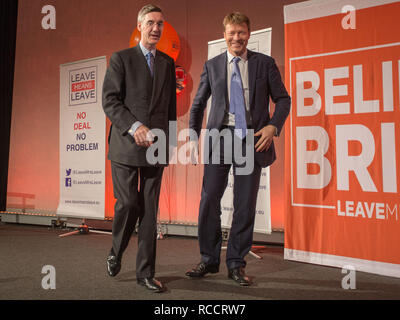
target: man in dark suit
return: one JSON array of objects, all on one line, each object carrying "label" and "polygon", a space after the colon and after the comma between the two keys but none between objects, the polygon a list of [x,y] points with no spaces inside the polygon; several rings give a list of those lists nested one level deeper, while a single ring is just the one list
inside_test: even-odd
[{"label": "man in dark suit", "polygon": [[[203,182],[199,212],[198,232],[201,262],[185,274],[190,277],[202,277],[208,273],[215,273],[219,271],[222,236],[221,231],[221,209],[220,202],[226,188],[229,170],[233,164],[234,181],[233,200],[234,208],[232,224],[228,241],[226,260],[229,277],[242,286],[251,285],[250,280],[245,273],[246,262],[244,258],[251,249],[255,216],[255,210],[260,178],[261,168],[271,165],[276,158],[273,137],[279,135],[290,110],[291,100],[282,82],[280,74],[273,58],[266,55],[247,50],[247,45],[250,34],[250,21],[243,13],[231,13],[224,18],[224,37],[228,46],[228,50],[205,63],[198,90],[191,108],[190,119],[190,126],[199,136],[202,124],[204,111],[208,98],[213,96],[206,129],[229,130],[233,138],[227,142],[221,135],[216,147],[213,143],[211,152],[205,151],[205,157],[209,156],[209,163],[205,162]],[[239,173],[239,169],[243,167],[235,157],[234,147],[239,146],[244,150],[249,142],[254,142],[245,157],[255,165],[250,174]],[[191,142],[192,158],[196,158],[198,151],[196,142]],[[269,109],[269,97],[275,104],[275,110],[271,119]],[[219,163],[213,163],[212,154],[219,151]],[[234,158],[232,162],[227,164],[225,160]],[[225,153],[226,145],[230,151]]]},{"label": "man in dark suit", "polygon": [[[157,227],[157,212],[164,164],[151,164],[146,157],[147,148],[153,143],[152,129],[162,129],[168,137],[169,121],[176,121],[176,85],[174,60],[156,49],[156,45],[160,39],[163,27],[164,19],[161,9],[152,5],[145,5],[138,14],[138,28],[141,33],[140,43],[135,47],[114,53],[111,57],[104,81],[103,90],[103,109],[112,124],[109,135],[109,149],[108,158],[111,162],[114,193],[116,200],[113,227],[112,248],[107,259],[107,269],[110,276],[117,275],[121,267],[121,259],[139,218],[138,241],[138,251],[136,261],[136,274],[138,283],[155,292],[165,291],[162,283],[154,278],[155,270]],[[164,152],[169,152],[166,145]]]}]

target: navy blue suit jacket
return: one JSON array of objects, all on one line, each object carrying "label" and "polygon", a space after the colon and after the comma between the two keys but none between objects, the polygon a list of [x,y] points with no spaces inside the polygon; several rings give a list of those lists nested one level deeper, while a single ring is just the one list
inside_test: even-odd
[{"label": "navy blue suit jacket", "polygon": [[[266,55],[247,50],[249,82],[249,98],[250,110],[254,132],[258,131],[268,124],[274,125],[277,129],[279,135],[290,110],[291,100],[281,79],[281,76],[273,58]],[[191,107],[189,127],[196,131],[197,135],[200,136],[204,112],[209,97],[212,96],[211,107],[206,129],[221,129],[224,118],[229,109],[229,103],[227,85],[227,53],[225,52],[209,60],[205,63],[198,90]],[[276,158],[275,149],[273,142],[267,151],[259,152],[255,152],[255,161],[262,167],[266,167],[272,164]],[[269,101],[270,97],[275,104],[275,110],[271,119],[270,115]],[[255,142],[259,137],[255,137]]]}]

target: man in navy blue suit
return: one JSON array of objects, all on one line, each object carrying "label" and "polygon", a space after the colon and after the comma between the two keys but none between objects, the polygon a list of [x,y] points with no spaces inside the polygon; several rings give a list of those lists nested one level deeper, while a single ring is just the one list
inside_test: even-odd
[{"label": "man in navy blue suit", "polygon": [[[219,269],[222,238],[221,225],[221,199],[227,185],[229,170],[233,164],[234,181],[233,198],[234,210],[226,257],[229,278],[241,285],[246,286],[252,284],[245,272],[246,263],[245,258],[252,246],[257,196],[262,166],[266,167],[272,164],[276,158],[273,139],[279,135],[290,110],[291,99],[286,90],[275,62],[270,56],[248,50],[247,46],[250,35],[250,22],[248,17],[241,13],[235,12],[226,16],[223,22],[227,51],[206,62],[201,77],[199,87],[191,108],[189,127],[199,135],[208,98],[213,97],[207,123],[207,130],[230,131],[232,138],[227,140],[220,136],[216,147],[212,145],[212,151],[204,153],[209,161],[205,165],[199,212],[198,231],[201,262],[185,274],[189,277],[202,277],[208,273],[217,273]],[[246,161],[252,161],[252,171],[243,175],[243,164],[236,160],[237,146],[246,151]],[[196,159],[198,155],[196,138],[191,140],[192,159]],[[269,106],[270,97],[275,104],[274,114],[270,117]],[[252,142],[251,153],[245,146]],[[214,153],[219,153],[217,157],[212,158]],[[210,140],[210,135],[206,136]]]}]

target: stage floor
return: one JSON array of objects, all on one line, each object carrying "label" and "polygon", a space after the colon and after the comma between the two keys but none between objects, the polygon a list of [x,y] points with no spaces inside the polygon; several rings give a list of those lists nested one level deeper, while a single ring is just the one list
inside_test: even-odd
[{"label": "stage floor", "polygon": [[[283,246],[269,245],[255,252],[263,258],[260,260],[248,255],[246,273],[253,278],[254,285],[247,287],[240,287],[227,278],[227,269],[223,262],[218,274],[207,275],[204,279],[189,279],[183,274],[200,260],[197,238],[171,236],[157,241],[157,254],[156,277],[165,284],[167,291],[161,294],[155,294],[136,284],[135,269],[135,258],[137,247],[137,237],[133,236],[122,261],[122,271],[113,279],[106,274],[106,258],[111,245],[111,235],[92,233],[85,235],[74,235],[60,238],[59,235],[68,232],[67,230],[53,229],[47,227],[0,223],[0,250],[1,254],[0,275],[0,300],[9,300],[159,300],[291,300],[295,299],[310,300],[349,300],[356,299],[363,300],[400,299],[400,279],[359,272],[356,273],[356,289],[342,289],[342,279],[346,276],[341,269],[283,260]],[[42,268],[47,265],[54,266],[56,275],[56,289],[42,289],[42,279],[47,275],[42,273]],[[221,262],[226,258],[222,251]]]}]

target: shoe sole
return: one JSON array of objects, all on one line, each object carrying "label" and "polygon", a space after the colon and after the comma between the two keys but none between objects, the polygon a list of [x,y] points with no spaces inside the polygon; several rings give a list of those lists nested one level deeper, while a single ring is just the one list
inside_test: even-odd
[{"label": "shoe sole", "polygon": [[228,275],[228,278],[233,280],[233,281],[241,286],[250,286],[251,284],[251,282],[243,283],[240,282],[236,280],[231,276]]},{"label": "shoe sole", "polygon": [[213,274],[215,274],[219,272],[219,270],[215,271],[214,269],[213,271],[209,271],[203,274],[202,275],[193,273],[194,274],[185,273],[186,276],[190,278],[202,278],[206,275],[210,273]]},{"label": "shoe sole", "polygon": [[158,289],[152,289],[148,287],[143,283],[139,282],[136,283],[144,287],[148,290],[155,293],[161,293],[165,291],[165,289],[164,288]]}]

